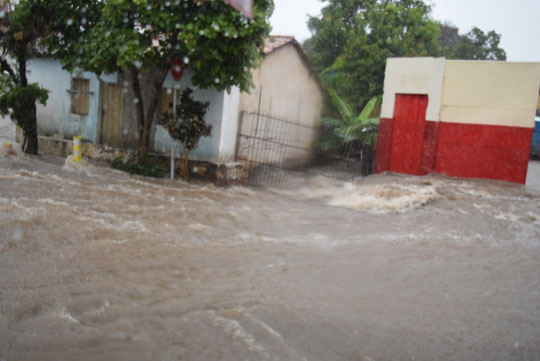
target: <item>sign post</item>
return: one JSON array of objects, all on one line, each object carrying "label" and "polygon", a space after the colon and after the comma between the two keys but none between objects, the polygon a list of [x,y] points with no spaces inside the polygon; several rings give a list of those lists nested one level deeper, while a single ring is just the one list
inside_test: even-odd
[{"label": "sign post", "polygon": [[[178,57],[172,61],[171,66],[171,74],[175,82],[173,88],[173,121],[176,122],[176,102],[177,94],[176,94],[179,83],[184,73],[185,65],[182,58]],[[170,179],[174,181],[174,161],[175,153],[174,149],[175,149],[176,142],[173,138],[173,141],[171,147],[170,173]]]},{"label": "sign post", "polygon": [[223,0],[223,1],[242,13],[246,16],[250,18],[253,18],[253,0]]}]

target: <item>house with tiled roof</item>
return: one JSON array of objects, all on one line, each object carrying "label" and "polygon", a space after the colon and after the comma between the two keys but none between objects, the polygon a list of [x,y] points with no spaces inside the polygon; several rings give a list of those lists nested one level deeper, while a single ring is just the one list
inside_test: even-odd
[{"label": "house with tiled roof", "polygon": [[[202,138],[197,149],[192,152],[190,159],[217,165],[223,165],[245,160],[242,154],[248,136],[252,152],[253,139],[260,138],[258,144],[265,144],[265,149],[255,149],[259,155],[272,154],[263,160],[281,162],[292,157],[287,152],[291,149],[297,149],[293,159],[307,159],[311,156],[321,112],[322,90],[317,77],[297,41],[291,36],[273,36],[267,39],[262,64],[252,71],[254,86],[250,93],[242,93],[234,86],[229,92],[212,89],[199,89],[191,83],[191,70],[187,68],[181,80],[176,83],[170,73],[163,84],[163,94],[158,112],[168,109],[167,105],[172,102],[173,88],[194,88],[194,98],[211,103],[204,119],[213,126],[213,136]],[[29,62],[30,81],[39,83],[50,91],[47,106],[38,106],[37,113],[41,152],[68,155],[71,151],[71,140],[75,136],[81,136],[83,141],[83,156],[94,157],[111,157],[123,151],[136,148],[138,137],[134,104],[135,100],[130,83],[131,79],[124,74],[111,74],[98,77],[92,73],[76,70],[72,75],[64,70],[56,59],[40,58]],[[157,155],[168,155],[174,144],[167,131],[155,123],[151,130],[150,153]],[[273,144],[270,152],[267,142],[281,143],[268,129],[277,130],[276,119],[283,122],[278,129],[289,132],[286,145]],[[152,79],[145,77],[140,80],[145,93],[152,84]],[[288,124],[290,129],[284,129],[283,124]]]}]

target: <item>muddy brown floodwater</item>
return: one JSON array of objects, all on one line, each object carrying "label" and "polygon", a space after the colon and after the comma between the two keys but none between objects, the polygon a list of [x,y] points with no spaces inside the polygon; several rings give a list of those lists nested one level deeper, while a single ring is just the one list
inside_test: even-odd
[{"label": "muddy brown floodwater", "polygon": [[94,165],[75,166],[68,160],[49,157],[31,157],[20,154],[0,157],[0,360],[408,360],[540,360],[540,194],[534,188],[499,182],[390,175],[371,176],[353,185],[327,183],[324,179],[307,180],[305,186],[278,190],[227,188],[139,178]]}]

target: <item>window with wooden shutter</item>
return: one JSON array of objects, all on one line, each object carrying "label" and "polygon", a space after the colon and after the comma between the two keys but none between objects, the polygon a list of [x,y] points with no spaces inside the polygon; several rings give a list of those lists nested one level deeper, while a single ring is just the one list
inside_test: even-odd
[{"label": "window with wooden shutter", "polygon": [[89,111],[89,100],[91,92],[89,87],[90,83],[89,79],[79,78],[72,78],[72,89],[70,90],[71,96],[71,112],[74,114],[84,115],[88,115]]}]

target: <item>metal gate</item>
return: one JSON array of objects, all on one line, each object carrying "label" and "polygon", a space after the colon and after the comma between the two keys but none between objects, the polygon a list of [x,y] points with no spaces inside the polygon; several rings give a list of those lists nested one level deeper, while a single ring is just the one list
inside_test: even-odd
[{"label": "metal gate", "polygon": [[314,177],[322,176],[335,181],[353,181],[364,173],[373,173],[373,160],[363,159],[363,155],[355,150],[352,143],[340,147],[331,151],[325,151],[318,145],[323,129],[269,115],[243,111],[241,115],[238,130],[236,154],[236,161],[240,163],[248,170],[249,184],[255,186],[270,186],[299,185]]}]

